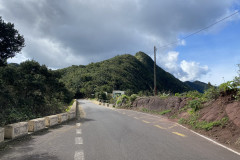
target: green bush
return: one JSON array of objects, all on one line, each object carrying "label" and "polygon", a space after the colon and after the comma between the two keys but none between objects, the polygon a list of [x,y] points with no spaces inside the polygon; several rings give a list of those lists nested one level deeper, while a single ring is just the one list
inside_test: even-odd
[{"label": "green bush", "polygon": [[95,97],[101,100],[107,100],[107,96],[105,92],[99,91],[101,92],[96,92],[95,95]]},{"label": "green bush", "polygon": [[150,112],[150,110],[146,108],[142,108],[142,110],[140,111],[148,113]]},{"label": "green bush", "polygon": [[163,99],[164,99],[170,96],[170,93],[166,93],[164,92],[160,93],[159,91],[158,96]]},{"label": "green bush", "polygon": [[211,87],[207,90],[204,92],[203,97],[204,98],[208,100],[215,99],[217,99],[220,95],[220,93],[217,87],[211,86],[213,87]]},{"label": "green bush", "polygon": [[136,94],[132,94],[129,98],[131,102],[135,101],[137,97],[137,95]]},{"label": "green bush", "polygon": [[73,99],[68,105],[68,107],[64,110],[67,112],[69,112],[72,106],[75,101],[75,99]]},{"label": "green bush", "polygon": [[240,90],[238,90],[235,95],[233,95],[234,98],[239,101],[240,99]]},{"label": "green bush", "polygon": [[177,97],[181,97],[181,94],[179,93],[175,93],[176,98]]},{"label": "green bush", "polygon": [[129,97],[125,95],[122,95],[118,97],[116,103],[117,107],[131,107],[130,98]]},{"label": "green bush", "polygon": [[187,108],[192,108],[195,112],[199,110],[200,109],[202,104],[201,100],[197,99],[189,101],[187,105],[189,107]]},{"label": "green bush", "polygon": [[162,111],[158,114],[162,115],[166,114],[172,111],[170,110],[166,110]]},{"label": "green bush", "polygon": [[234,85],[233,81],[229,81],[225,83],[222,83],[219,87],[219,91],[222,92],[226,93],[227,91],[231,90],[236,89]]},{"label": "green bush", "polygon": [[194,99],[199,98],[199,99],[202,98],[203,94],[197,91],[187,91],[189,92],[184,92],[180,94],[181,93],[175,93],[175,96],[178,97],[186,97]]}]

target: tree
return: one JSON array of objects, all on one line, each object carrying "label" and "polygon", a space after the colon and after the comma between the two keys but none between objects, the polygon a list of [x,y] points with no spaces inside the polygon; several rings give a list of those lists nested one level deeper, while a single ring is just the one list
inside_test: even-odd
[{"label": "tree", "polygon": [[14,28],[14,24],[10,23],[5,23],[3,19],[2,21],[2,17],[0,17],[0,66],[5,66],[7,63],[7,59],[10,58],[14,57],[17,52],[18,54],[25,45],[23,36],[19,34],[17,30],[15,29]]}]

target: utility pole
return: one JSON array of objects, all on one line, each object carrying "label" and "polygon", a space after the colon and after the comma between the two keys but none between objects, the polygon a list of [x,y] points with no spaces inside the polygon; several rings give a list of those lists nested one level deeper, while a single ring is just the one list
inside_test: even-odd
[{"label": "utility pole", "polygon": [[156,80],[156,53],[157,49],[154,45],[154,96],[158,95],[157,94]]}]

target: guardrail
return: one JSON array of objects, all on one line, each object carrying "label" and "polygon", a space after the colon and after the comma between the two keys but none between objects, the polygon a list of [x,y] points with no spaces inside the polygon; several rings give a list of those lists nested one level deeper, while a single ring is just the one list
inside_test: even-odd
[{"label": "guardrail", "polygon": [[14,138],[22,136],[28,134],[28,122],[20,122],[18,123],[10,124],[4,127],[4,138],[10,139],[14,139]]},{"label": "guardrail", "polygon": [[35,119],[28,121],[28,132],[34,132],[44,129],[46,126],[45,122],[45,118],[37,118],[39,119]]},{"label": "guardrail", "polygon": [[58,124],[58,116],[56,115],[52,115],[50,116],[46,116],[45,119],[45,123],[46,127],[53,126],[57,124]]},{"label": "guardrail", "polygon": [[62,113],[55,115],[46,116],[46,117],[29,120],[28,122],[20,122],[4,126],[4,128],[0,128],[0,143],[4,141],[4,139],[14,139],[18,137],[23,136],[28,134],[28,132],[35,132],[47,128],[45,127],[50,127],[55,125],[60,124],[68,120],[70,120],[76,118],[76,113],[77,101],[75,101],[73,105],[71,110],[68,112]]},{"label": "guardrail", "polygon": [[68,113],[62,113],[57,115],[58,117],[58,123],[60,123],[64,122],[68,120]]}]

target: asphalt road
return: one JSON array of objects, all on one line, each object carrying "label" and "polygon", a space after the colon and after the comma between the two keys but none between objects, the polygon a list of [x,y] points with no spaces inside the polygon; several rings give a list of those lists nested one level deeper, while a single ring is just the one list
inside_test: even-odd
[{"label": "asphalt road", "polygon": [[153,116],[148,114],[136,112],[128,110],[112,109],[94,104],[86,100],[79,100],[80,103],[86,115],[82,120],[77,120],[68,122],[45,131],[39,132],[24,139],[18,141],[14,141],[10,143],[8,148],[0,152],[0,159],[3,160],[40,160],[38,159],[45,160],[49,159],[56,160],[114,160],[239,160],[240,156],[199,136],[184,128],[159,116]]}]

